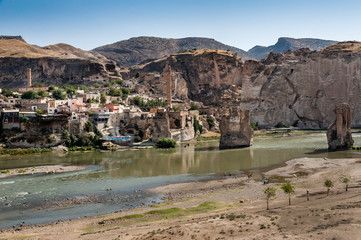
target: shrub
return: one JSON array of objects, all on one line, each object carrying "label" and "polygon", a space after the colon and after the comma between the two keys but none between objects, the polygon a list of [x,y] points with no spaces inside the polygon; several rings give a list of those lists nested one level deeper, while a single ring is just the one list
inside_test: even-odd
[{"label": "shrub", "polygon": [[258,125],[253,122],[250,122],[250,124],[253,130],[259,130],[258,126],[256,126]]},{"label": "shrub", "polygon": [[195,115],[194,118],[194,125],[193,123],[195,133],[197,133],[198,130],[201,134],[203,131],[203,127],[199,122],[196,117]]},{"label": "shrub", "polygon": [[207,122],[209,126],[209,129],[212,129],[213,128],[215,124],[214,123],[214,119],[211,117],[207,117]]},{"label": "shrub", "polygon": [[159,138],[156,143],[155,146],[158,148],[175,148],[177,144],[175,140],[167,138]]},{"label": "shrub", "polygon": [[191,106],[189,110],[199,110],[200,108],[200,106],[194,103],[191,103]]},{"label": "shrub", "polygon": [[30,91],[25,91],[21,96],[22,99],[38,99],[39,97],[37,93],[32,90],[28,90]]}]

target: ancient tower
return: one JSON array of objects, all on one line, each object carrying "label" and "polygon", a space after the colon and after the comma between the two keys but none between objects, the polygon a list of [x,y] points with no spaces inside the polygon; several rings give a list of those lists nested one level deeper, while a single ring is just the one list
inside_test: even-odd
[{"label": "ancient tower", "polygon": [[31,81],[31,68],[27,68],[27,87],[30,88],[32,84]]},{"label": "ancient tower", "polygon": [[169,64],[167,64],[165,68],[165,72],[167,84],[166,93],[167,91],[167,107],[170,108],[172,107],[172,102],[171,104],[172,96],[172,91],[171,74],[171,68]]}]

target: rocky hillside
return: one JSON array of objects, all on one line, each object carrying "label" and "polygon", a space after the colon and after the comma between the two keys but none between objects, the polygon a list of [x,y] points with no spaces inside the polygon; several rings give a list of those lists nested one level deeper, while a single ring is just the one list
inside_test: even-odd
[{"label": "rocky hillside", "polygon": [[173,96],[185,100],[189,99],[202,102],[206,105],[222,109],[232,105],[237,105],[250,110],[251,114],[251,120],[263,127],[292,126],[315,129],[326,128],[333,122],[335,117],[333,112],[336,105],[346,101],[351,107],[353,126],[361,127],[361,42],[342,42],[328,47],[320,51],[312,51],[308,49],[302,49],[279,54],[270,54],[267,59],[260,61],[249,60],[244,62],[225,51],[219,51],[209,50],[190,53],[175,54],[171,56],[145,65],[141,67],[132,69],[128,76],[134,76],[134,72],[141,72],[136,91],[158,96],[165,96],[165,78],[155,76],[161,72],[168,62],[173,70]]},{"label": "rocky hillside", "polygon": [[277,53],[283,53],[289,50],[297,50],[303,48],[308,48],[311,50],[320,50],[330,45],[337,43],[337,41],[326,40],[309,38],[302,38],[298,39],[282,37],[278,39],[278,41],[275,45],[267,46],[269,47],[260,46],[256,46],[249,50],[248,53],[251,57],[258,60],[266,58],[270,52]]},{"label": "rocky hillside", "polygon": [[199,38],[195,37],[176,39],[152,37],[136,37],[130,39],[99,47],[94,49],[93,52],[98,52],[110,59],[115,60],[121,67],[127,67],[139,64],[145,61],[157,59],[186,50],[197,49],[212,49],[229,50],[237,54],[245,59],[251,58],[248,53],[243,50],[221,43],[213,39],[207,38]]},{"label": "rocky hillside", "polygon": [[111,74],[115,74],[116,68],[115,63],[107,59],[100,54],[92,52],[85,51],[66,44],[59,44],[47,46],[42,48],[31,45],[18,37],[11,38],[7,37],[0,40],[0,88],[15,88],[25,86],[26,82],[26,69],[31,67],[33,82],[39,82],[47,84],[85,84],[95,82],[99,82],[108,80]]}]

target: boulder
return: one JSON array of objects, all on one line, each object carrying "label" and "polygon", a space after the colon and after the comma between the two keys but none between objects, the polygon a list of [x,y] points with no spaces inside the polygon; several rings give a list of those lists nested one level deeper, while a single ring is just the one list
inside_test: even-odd
[{"label": "boulder", "polygon": [[353,142],[351,131],[351,111],[350,107],[347,103],[343,103],[343,104],[336,106],[335,110],[334,111],[336,115],[336,119],[334,123],[329,126],[327,131],[328,149],[332,151],[336,150],[337,149],[347,149],[353,146],[354,140]]},{"label": "boulder", "polygon": [[221,120],[220,125],[221,138],[220,141],[220,149],[247,147],[252,145],[253,137],[253,130],[250,124],[250,116],[249,111],[245,111],[245,114],[240,108],[233,108],[229,110],[229,115],[224,115]]}]

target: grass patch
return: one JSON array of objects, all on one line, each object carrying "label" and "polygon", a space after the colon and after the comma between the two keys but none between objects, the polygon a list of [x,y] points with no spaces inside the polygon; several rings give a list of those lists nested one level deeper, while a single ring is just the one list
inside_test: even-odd
[{"label": "grass patch", "polygon": [[170,208],[166,209],[152,210],[147,212],[144,214],[161,215],[165,216],[174,215],[178,215],[182,213],[183,213],[184,210],[179,208]]},{"label": "grass patch", "polygon": [[1,170],[0,173],[6,174],[11,172],[9,171],[11,170]]},{"label": "grass patch", "polygon": [[19,149],[0,149],[0,155],[24,155],[35,154],[39,154],[44,153],[51,152],[54,150],[51,148],[35,148],[23,149],[17,148]]},{"label": "grass patch", "polygon": [[[178,217],[183,217],[195,214],[213,211],[222,208],[222,204],[215,202],[204,202],[195,207],[191,207],[186,209],[178,208],[169,208],[152,210],[144,213],[145,214],[138,214],[128,215],[116,218],[108,219],[101,221],[101,225],[105,222],[121,220],[129,220],[133,220],[132,224],[133,223],[148,221],[153,220],[162,220],[169,219],[175,217],[180,218]],[[129,225],[129,221],[123,223]]]},{"label": "grass patch", "polygon": [[206,212],[210,211],[215,210],[219,207],[218,206],[216,202],[204,202],[195,207],[192,207],[185,210],[190,213],[199,212]]}]

